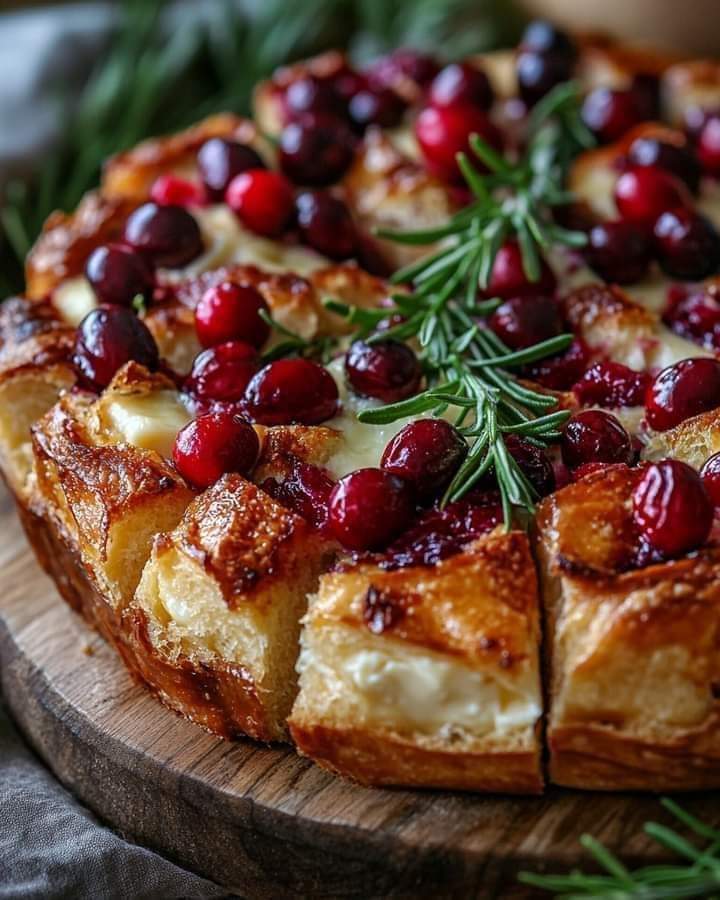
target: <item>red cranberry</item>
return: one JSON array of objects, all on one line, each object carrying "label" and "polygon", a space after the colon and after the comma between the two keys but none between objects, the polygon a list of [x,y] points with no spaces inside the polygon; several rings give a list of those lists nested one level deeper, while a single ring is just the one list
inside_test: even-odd
[{"label": "red cranberry", "polygon": [[665,460],[648,465],[632,494],[633,518],[640,531],[642,538],[655,550],[667,557],[682,555],[703,546],[709,535],[713,519],[713,505],[700,477],[692,467],[678,460]]},{"label": "red cranberry", "polygon": [[200,206],[205,203],[206,197],[202,186],[194,181],[171,174],[165,174],[159,176],[153,183],[150,190],[150,199],[155,203],[161,206]]},{"label": "red cranberry", "polygon": [[577,55],[577,49],[574,43],[568,35],[547,20],[534,20],[527,25],[523,33],[519,46],[521,50],[534,52],[544,55],[554,55],[573,61]]},{"label": "red cranberry", "polygon": [[563,462],[571,469],[590,462],[621,463],[629,464],[633,458],[632,443],[629,435],[617,418],[601,410],[586,410],[575,414],[569,419],[564,428],[561,441],[561,450]]},{"label": "red cranberry", "polygon": [[619,284],[629,284],[639,281],[646,275],[651,259],[651,245],[643,229],[630,222],[621,220],[598,224],[591,228],[588,235],[588,243],[584,252],[585,258],[589,266],[607,281]]},{"label": "red cranberry", "polygon": [[558,54],[543,54],[533,51],[522,51],[518,56],[516,62],[516,74],[520,96],[527,106],[533,106],[554,87],[572,77],[573,65],[572,61]]},{"label": "red cranberry", "polygon": [[285,177],[279,173],[261,169],[253,169],[240,174],[231,181],[226,192],[226,202],[245,226],[255,233],[269,237],[279,236],[286,229],[293,215],[294,205],[293,189]]},{"label": "red cranberry", "polygon": [[538,295],[529,295],[508,299],[498,307],[487,322],[490,328],[512,351],[528,347],[561,334],[564,329],[558,305],[552,298]]},{"label": "red cranberry", "polygon": [[307,75],[296,80],[289,85],[285,93],[285,106],[287,114],[289,120],[298,119],[307,114],[312,114],[330,117],[342,118],[344,114],[342,99],[336,90],[333,81],[328,78],[321,78],[311,75]]},{"label": "red cranberry", "polygon": [[249,170],[265,169],[264,161],[251,146],[234,141],[217,137],[208,140],[201,147],[197,156],[197,165],[208,199],[215,202],[221,202],[230,183],[236,176]]},{"label": "red cranberry", "polygon": [[405,104],[401,97],[391,89],[378,87],[373,89],[369,88],[362,89],[353,96],[349,103],[348,112],[351,122],[361,131],[370,125],[374,125],[385,128],[392,128],[400,124],[405,110]]},{"label": "red cranberry", "polygon": [[720,507],[720,453],[716,453],[707,459],[699,472],[706,490],[715,507]]},{"label": "red cranberry", "polygon": [[510,434],[505,437],[505,445],[509,453],[515,460],[522,472],[540,497],[546,496],[555,490],[556,484],[553,466],[546,454],[539,447],[516,435]]},{"label": "red cranberry", "polygon": [[197,334],[201,344],[206,347],[230,341],[243,341],[259,348],[265,343],[270,333],[270,327],[260,316],[260,311],[267,311],[268,307],[259,291],[250,285],[240,285],[227,280],[209,288],[202,296],[195,310],[195,323]]},{"label": "red cranberry", "polygon": [[485,72],[468,63],[454,63],[447,66],[435,77],[430,88],[429,101],[434,107],[444,107],[469,104],[487,110],[491,108],[494,98],[494,93],[489,80]]},{"label": "red cranberry", "polygon": [[575,339],[566,351],[543,359],[526,367],[525,372],[528,378],[537,382],[550,390],[564,391],[570,390],[585,371],[589,363],[590,353],[586,345],[579,339]]},{"label": "red cranberry", "polygon": [[467,453],[467,444],[456,428],[443,419],[426,418],[414,421],[403,427],[385,448],[381,461],[381,468],[404,479],[413,485],[417,496],[427,499],[437,495],[449,482]]},{"label": "red cranberry", "polygon": [[619,178],[615,186],[614,196],[621,218],[650,228],[664,211],[691,207],[691,198],[685,185],[674,176],[660,168],[654,167],[634,167],[623,173]]},{"label": "red cranberry", "polygon": [[263,490],[284,506],[304,518],[316,528],[324,530],[327,523],[329,498],[335,484],[322,469],[314,465],[296,460],[288,477],[282,483],[269,478],[261,486]]},{"label": "red cranberry", "polygon": [[697,142],[697,153],[703,170],[708,174],[715,176],[720,175],[720,115],[713,114],[707,116],[699,132]]},{"label": "red cranberry", "polygon": [[696,192],[699,186],[700,168],[698,161],[692,150],[685,146],[668,143],[653,137],[638,137],[631,144],[628,153],[628,160],[633,166],[648,167],[655,167],[665,170],[683,181],[691,191]]},{"label": "red cranberry", "polygon": [[330,496],[328,524],[333,536],[348,550],[377,550],[385,546],[409,525],[413,514],[412,492],[406,482],[391,473],[379,468],[363,468],[346,475],[335,486]]},{"label": "red cranberry", "polygon": [[353,157],[352,139],[348,130],[342,125],[321,120],[315,121],[307,119],[297,122],[291,122],[282,131],[279,144],[279,162],[281,170],[295,183],[319,186],[328,185],[338,180],[351,164]]},{"label": "red cranberry", "polygon": [[132,359],[151,370],[157,369],[159,362],[158,348],[148,328],[131,310],[120,306],[108,306],[95,309],[88,313],[79,325],[76,337],[73,361],[87,382],[98,388],[102,388],[108,385],[119,368]]},{"label": "red cranberry", "polygon": [[394,402],[408,397],[417,392],[421,377],[421,368],[415,353],[405,344],[393,340],[372,344],[362,341],[355,341],[348,350],[345,360],[345,372],[351,386],[358,394],[379,399],[386,403]]},{"label": "red cranberry", "polygon": [[253,427],[234,413],[224,411],[205,414],[195,419],[182,428],[177,435],[173,452],[173,460],[178,471],[188,482],[199,488],[206,488],[213,484],[225,473],[234,472],[245,475],[249,473],[256,461],[259,453],[259,440]]},{"label": "red cranberry", "polygon": [[475,164],[482,169],[482,164],[476,159],[469,146],[469,138],[474,132],[497,150],[501,147],[502,140],[499,132],[481,108],[467,104],[459,104],[454,106],[441,108],[427,107],[420,113],[415,122],[415,134],[428,169],[440,179],[457,184],[465,183],[456,159],[457,153],[463,151],[470,154]]},{"label": "red cranberry", "polygon": [[488,298],[498,297],[504,299],[529,295],[537,295],[552,296],[556,288],[556,279],[551,269],[543,259],[541,266],[541,274],[538,281],[533,282],[528,279],[523,267],[522,256],[518,243],[511,239],[503,245],[496,255],[488,285],[481,293]]},{"label": "red cranberry", "polygon": [[663,270],[672,277],[692,281],[700,280],[714,273],[720,264],[720,236],[708,219],[695,213],[682,209],[663,213],[654,225],[654,236],[660,264]]},{"label": "red cranberry", "polygon": [[296,201],[297,220],[303,241],[319,252],[333,259],[347,259],[356,253],[358,246],[358,236],[351,214],[343,201],[329,193],[318,191],[304,191],[297,196]]},{"label": "red cranberry", "polygon": [[612,408],[629,407],[643,405],[650,378],[649,373],[636,371],[622,364],[611,361],[604,361],[591,366],[573,387],[573,391],[582,405],[596,405]]},{"label": "red cranberry", "polygon": [[370,80],[375,84],[395,88],[400,80],[408,79],[423,87],[429,84],[439,71],[439,67],[434,57],[416,50],[407,48],[401,48],[375,61],[367,73]]},{"label": "red cranberry", "polygon": [[132,249],[122,244],[109,244],[95,249],[88,258],[85,269],[85,274],[101,303],[126,306],[130,306],[137,295],[147,300],[150,296],[153,286],[152,273],[144,258]]},{"label": "red cranberry", "polygon": [[632,89],[622,90],[600,87],[591,91],[586,97],[583,103],[581,113],[584,122],[594,133],[600,142],[609,143],[617,139],[642,120],[642,110]]},{"label": "red cranberry", "polygon": [[154,265],[174,268],[186,265],[202,253],[204,248],[201,232],[195,219],[187,210],[179,206],[161,206],[155,203],[147,203],[134,211],[129,217],[125,225],[124,238],[129,245],[146,256]]},{"label": "red cranberry", "polygon": [[183,387],[197,399],[230,402],[240,401],[243,397],[247,386],[259,367],[259,359],[255,348],[248,344],[240,341],[230,341],[207,349],[200,353],[193,362],[192,369]]},{"label": "red cranberry", "polygon": [[672,330],[684,337],[709,349],[720,349],[720,303],[718,299],[718,288],[714,285],[709,285],[697,292],[682,296],[675,302],[664,316],[664,320]]},{"label": "red cranberry", "polygon": [[254,420],[265,425],[277,425],[297,423],[311,425],[320,423],[335,416],[338,409],[338,394],[337,385],[327,370],[314,362],[300,358],[280,359],[267,365],[254,376],[246,389],[246,402],[248,411]]},{"label": "red cranberry", "polygon": [[720,406],[720,361],[710,358],[693,358],[680,361],[662,370],[648,388],[646,396],[646,420],[654,430],[663,431],[670,429],[691,417]]}]

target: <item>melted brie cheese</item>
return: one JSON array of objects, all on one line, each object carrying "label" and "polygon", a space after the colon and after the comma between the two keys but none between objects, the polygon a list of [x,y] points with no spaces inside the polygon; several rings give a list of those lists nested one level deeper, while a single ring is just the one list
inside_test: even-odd
[{"label": "melted brie cheese", "polygon": [[77,327],[87,314],[93,310],[98,304],[96,295],[90,284],[84,276],[67,279],[55,288],[52,294],[52,303],[64,321],[73,326]]},{"label": "melted brie cheese", "polygon": [[124,441],[142,449],[152,450],[167,458],[171,457],[177,432],[190,421],[191,416],[174,391],[165,390],[147,394],[134,394],[120,395],[105,406],[104,414],[109,424]]}]

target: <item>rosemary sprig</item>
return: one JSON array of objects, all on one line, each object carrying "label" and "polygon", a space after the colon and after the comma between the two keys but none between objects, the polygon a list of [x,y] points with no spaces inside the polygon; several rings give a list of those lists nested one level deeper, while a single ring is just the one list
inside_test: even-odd
[{"label": "rosemary sprig", "polygon": [[591,897],[613,900],[677,900],[681,898],[720,897],[720,831],[709,826],[687,812],[672,800],[663,798],[661,804],[695,835],[707,843],[701,849],[673,829],[655,822],[647,822],[643,830],[652,838],[684,859],[683,863],[647,866],[631,871],[610,851],[590,835],[584,834],[579,840],[605,874],[590,874],[577,870],[565,875],[540,875],[523,871],[519,876],[520,883],[552,892],[556,896],[572,900]]}]

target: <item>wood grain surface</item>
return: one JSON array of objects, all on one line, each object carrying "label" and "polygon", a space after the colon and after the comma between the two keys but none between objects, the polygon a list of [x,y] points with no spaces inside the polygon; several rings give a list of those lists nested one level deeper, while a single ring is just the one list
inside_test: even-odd
[{"label": "wood grain surface", "polygon": [[[576,839],[588,830],[632,864],[667,858],[642,832],[642,823],[649,818],[667,820],[656,798],[637,795],[602,795],[551,789],[541,798],[485,797],[459,794],[365,789],[332,777],[288,749],[269,748],[247,741],[227,744],[167,711],[134,683],[112,651],[61,602],[53,586],[36,565],[5,491],[0,496],[2,584],[0,592],[0,657],[3,690],[8,705],[29,741],[66,786],[113,828],[248,898],[519,897],[531,896],[517,885],[516,874],[523,868],[556,872],[586,862]],[[685,807],[720,825],[718,794],[687,795]]]}]

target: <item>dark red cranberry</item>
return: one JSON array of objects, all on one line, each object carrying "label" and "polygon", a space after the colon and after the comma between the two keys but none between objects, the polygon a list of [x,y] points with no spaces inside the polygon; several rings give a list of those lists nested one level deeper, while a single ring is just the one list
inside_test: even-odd
[{"label": "dark red cranberry", "polygon": [[572,77],[573,65],[572,61],[560,55],[552,54],[544,54],[533,51],[521,51],[516,60],[516,74],[520,96],[527,106],[532,106],[556,86]]},{"label": "dark red cranberry", "polygon": [[353,156],[352,138],[348,130],[340,124],[317,120],[304,119],[287,125],[281,133],[279,144],[279,164],[283,172],[295,183],[322,186],[335,182],[343,175],[352,162]]},{"label": "dark red cranberry", "polygon": [[233,472],[245,475],[249,473],[256,461],[259,453],[259,440],[253,427],[236,414],[224,411],[205,414],[193,420],[181,429],[176,438],[173,453],[173,461],[180,474],[190,483],[199,488],[206,488],[213,484],[225,473]]},{"label": "dark red cranberry", "polygon": [[400,124],[405,110],[405,103],[400,96],[391,89],[378,87],[360,89],[349,102],[348,111],[349,117],[354,126],[361,131],[370,125],[374,125],[385,128],[392,128]]},{"label": "dark red cranberry", "polygon": [[700,163],[703,169],[707,174],[715,176],[720,175],[720,115],[712,114],[706,117],[697,137],[697,152]]},{"label": "dark red cranberry", "polygon": [[285,93],[285,106],[288,120],[298,119],[308,114],[342,118],[345,112],[341,96],[338,93],[332,80],[328,78],[321,78],[311,75],[307,75],[296,80],[289,85]]},{"label": "dark red cranberry", "polygon": [[408,481],[413,487],[417,496],[426,499],[436,496],[450,481],[467,453],[468,445],[455,427],[443,419],[426,418],[414,421],[403,427],[385,448],[381,461],[383,469]]},{"label": "dark red cranberry", "polygon": [[556,484],[553,466],[548,457],[541,448],[516,435],[510,434],[505,437],[505,445],[509,453],[515,460],[522,472],[540,497],[546,496],[555,490]]},{"label": "dark red cranberry", "polygon": [[629,407],[643,405],[650,378],[649,373],[636,371],[622,364],[611,361],[604,361],[595,364],[588,369],[580,380],[572,387],[581,405],[594,405],[612,408]]},{"label": "dark red cranberry", "polygon": [[593,132],[600,142],[609,143],[617,139],[642,120],[642,110],[635,94],[631,89],[622,90],[605,87],[598,87],[591,91],[586,97],[583,103],[581,113],[584,122]]},{"label": "dark red cranberry", "polygon": [[367,74],[372,83],[388,87],[395,88],[403,79],[408,79],[423,87],[429,84],[439,71],[439,66],[434,57],[416,50],[407,48],[400,48],[374,62]]},{"label": "dark red cranberry", "polygon": [[720,349],[720,303],[717,286],[709,285],[696,292],[682,295],[670,307],[663,319],[672,330],[684,337],[708,349]]},{"label": "dark red cranberry", "polygon": [[655,430],[662,431],[670,429],[691,417],[720,406],[720,360],[699,357],[680,361],[662,370],[648,388],[646,396],[646,416],[648,424]]},{"label": "dark red cranberry", "polygon": [[632,494],[633,518],[645,542],[665,557],[672,557],[684,554],[701,547],[709,536],[713,520],[713,505],[700,477],[692,467],[678,460],[666,460],[648,465]]},{"label": "dark red cranberry", "polygon": [[432,83],[429,94],[429,100],[432,106],[443,107],[468,104],[486,110],[491,108],[494,98],[494,93],[489,80],[485,72],[468,63],[452,63],[441,70]]},{"label": "dark red cranberry", "polygon": [[241,285],[226,280],[209,288],[202,296],[195,310],[195,326],[200,343],[206,347],[230,341],[243,341],[255,347],[261,347],[270,335],[270,326],[260,317],[260,312],[268,312],[268,307],[259,291],[250,285]]},{"label": "dark red cranberry", "polygon": [[468,104],[459,104],[451,107],[427,107],[420,113],[415,122],[415,134],[423,155],[428,170],[442,180],[457,184],[464,184],[462,174],[457,164],[456,155],[462,151],[468,153],[477,167],[483,168],[470,149],[469,142],[470,136],[475,133],[496,149],[500,149],[502,142],[501,135],[482,109]]},{"label": "dark red cranberry", "polygon": [[631,88],[635,95],[641,116],[641,121],[657,120],[661,118],[661,87],[660,80],[657,74],[652,72],[639,72],[632,77]]},{"label": "dark red cranberry", "polygon": [[573,414],[564,427],[561,442],[562,460],[571,470],[581,465],[592,462],[619,463],[629,464],[633,458],[632,442],[630,436],[615,416],[600,410],[586,410]]},{"label": "dark red cranberry", "polygon": [[656,222],[654,228],[654,237],[659,261],[662,268],[671,277],[693,281],[701,280],[716,272],[720,263],[720,236],[709,220],[699,214],[683,209],[663,213]]},{"label": "dark red cranberry", "polygon": [[144,254],[154,265],[174,268],[186,265],[202,253],[204,248],[201,232],[195,219],[185,208],[178,206],[161,206],[155,203],[146,203],[134,211],[129,217],[125,225],[124,236],[125,242],[138,251]]},{"label": "dark red cranberry", "polygon": [[151,370],[155,370],[159,363],[158,348],[148,328],[131,310],[120,306],[105,306],[93,310],[87,314],[80,324],[76,335],[73,361],[85,380],[98,389],[108,385],[119,368],[132,359]]},{"label": "dark red cranberry", "polygon": [[700,167],[696,156],[689,147],[669,143],[653,137],[638,137],[631,144],[628,153],[628,159],[631,165],[643,167],[656,167],[669,172],[684,182],[691,191],[696,192],[699,186],[700,174]]},{"label": "dark red cranberry", "polygon": [[585,258],[589,266],[607,281],[619,284],[629,284],[639,281],[646,275],[652,256],[652,248],[644,229],[630,222],[621,220],[598,224],[591,228],[588,234],[588,242],[584,251]]},{"label": "dark red cranberry", "polygon": [[254,347],[241,341],[230,341],[204,350],[194,359],[191,371],[184,385],[185,390],[198,399],[228,402],[236,402],[243,398],[247,386],[259,367],[259,357]]},{"label": "dark red cranberry", "polygon": [[657,167],[633,167],[620,176],[615,186],[614,194],[617,207],[622,218],[642,226],[651,227],[661,214],[666,211],[692,207],[692,203],[690,195],[685,185],[673,175]]},{"label": "dark red cranberry", "polygon": [[547,20],[538,19],[529,23],[524,30],[519,46],[521,50],[534,52],[544,55],[552,55],[574,61],[577,56],[577,47],[567,33],[558,28]]},{"label": "dark red cranberry", "polygon": [[581,340],[576,338],[567,350],[534,363],[526,367],[525,372],[526,376],[551,390],[563,391],[570,390],[586,370],[590,360],[590,352],[587,346]]},{"label": "dark red cranberry", "polygon": [[335,538],[347,549],[363,551],[381,549],[409,526],[413,513],[412,492],[408,484],[400,478],[380,468],[363,468],[346,475],[333,488],[329,501],[328,527]]},{"label": "dark red cranberry", "polygon": [[270,478],[261,484],[262,489],[282,505],[299,515],[315,527],[324,530],[327,523],[329,498],[335,484],[324,470],[317,466],[296,460],[288,477],[281,483]]},{"label": "dark red cranberry", "polygon": [[215,202],[221,202],[230,183],[237,175],[247,171],[266,168],[264,161],[252,147],[232,140],[216,137],[208,140],[201,147],[197,156],[197,165],[208,199]]},{"label": "dark red cranberry", "polygon": [[253,169],[240,174],[232,180],[226,192],[226,202],[245,226],[255,233],[269,237],[279,236],[287,228],[294,211],[294,199],[292,186],[282,174],[262,169]]},{"label": "dark red cranberry", "polygon": [[346,204],[340,199],[327,192],[319,191],[303,191],[296,197],[297,221],[303,241],[317,251],[333,259],[341,260],[354,256],[358,248],[358,237],[354,222]]},{"label": "dark red cranberry", "polygon": [[394,402],[408,397],[417,392],[421,377],[421,368],[418,360],[411,348],[404,344],[393,340],[389,340],[374,344],[369,344],[363,341],[355,341],[348,350],[345,360],[345,372],[351,386],[358,394],[379,399],[386,403]]},{"label": "dark red cranberry", "polygon": [[266,425],[277,425],[297,423],[311,425],[320,423],[335,416],[338,409],[338,394],[337,385],[327,370],[314,362],[300,358],[280,359],[267,365],[254,376],[246,389],[246,401],[247,409],[253,420]]},{"label": "dark red cranberry", "polygon": [[533,282],[529,280],[524,270],[521,251],[517,242],[512,240],[506,242],[500,249],[496,255],[488,285],[481,293],[488,298],[498,297],[506,300],[515,297],[535,295],[553,296],[557,283],[553,272],[543,259],[541,266],[541,272],[539,280]]},{"label": "dark red cranberry", "polygon": [[700,475],[706,490],[715,507],[720,507],[720,453],[716,453],[706,460],[700,471]]},{"label": "dark red cranberry", "polygon": [[155,203],[162,206],[202,206],[206,200],[206,196],[203,186],[194,181],[171,174],[165,174],[159,176],[153,183],[150,190],[150,199]]},{"label": "dark red cranberry", "polygon": [[564,327],[558,304],[552,298],[539,295],[529,295],[514,297],[501,304],[489,319],[488,324],[492,331],[512,350],[516,350],[528,347],[563,333]]},{"label": "dark red cranberry", "polygon": [[153,286],[153,278],[152,273],[144,257],[127,246],[120,244],[109,244],[95,249],[88,258],[85,269],[86,276],[101,303],[126,306],[130,306],[137,295],[146,300],[150,297]]}]

